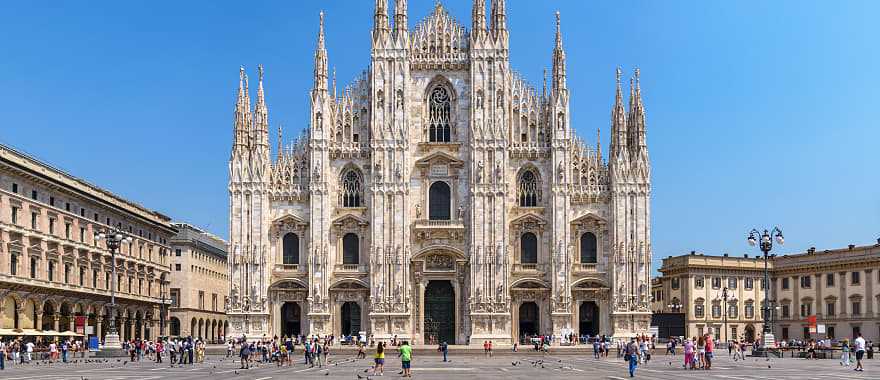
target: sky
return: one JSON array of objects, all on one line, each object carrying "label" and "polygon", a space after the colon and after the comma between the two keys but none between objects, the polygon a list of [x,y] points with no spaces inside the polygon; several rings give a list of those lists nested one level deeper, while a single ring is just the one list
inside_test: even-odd
[{"label": "sky", "polygon": [[[567,53],[572,125],[592,144],[599,127],[606,155],[617,65],[628,75],[639,66],[648,119],[647,135],[653,170],[652,234],[655,269],[663,257],[695,251],[711,254],[759,253],[745,243],[748,230],[781,227],[787,244],[774,250],[784,253],[875,243],[880,236],[880,190],[877,112],[880,108],[880,53],[875,39],[880,33],[880,1],[656,1],[508,0],[511,66],[540,89],[543,68],[550,67],[557,9],[561,12],[564,45]],[[0,35],[5,37],[0,59],[0,141],[180,221],[186,221],[227,237],[227,164],[231,147],[234,102],[240,64],[255,78],[257,64],[263,64],[274,148],[275,128],[283,124],[287,141],[306,127],[319,11],[324,9],[330,65],[336,69],[340,88],[369,66],[373,0],[293,1],[36,1],[0,2]],[[469,29],[471,0],[444,0],[443,5]],[[410,27],[430,13],[435,0],[410,0]]]}]

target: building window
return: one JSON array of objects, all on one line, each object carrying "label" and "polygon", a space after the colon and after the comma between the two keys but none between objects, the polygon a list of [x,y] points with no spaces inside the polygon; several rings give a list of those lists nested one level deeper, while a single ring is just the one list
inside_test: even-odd
[{"label": "building window", "polygon": [[80,238],[80,242],[85,243],[86,237],[85,227],[80,227],[80,235],[79,233]]},{"label": "building window", "polygon": [[782,306],[782,317],[785,318],[789,318],[790,316],[790,306],[786,304]]},{"label": "building window", "polygon": [[805,340],[809,340],[811,336],[810,333],[810,327],[806,326],[804,326],[803,329],[803,336]]},{"label": "building window", "polygon": [[696,318],[703,318],[704,316],[704,305],[702,304],[696,304],[695,307],[695,313],[694,313]]},{"label": "building window", "polygon": [[355,265],[359,263],[359,237],[353,233],[349,233],[343,236],[343,264]]},{"label": "building window", "polygon": [[748,319],[753,319],[754,317],[754,304],[751,302],[747,302],[745,306],[745,318]]},{"label": "building window", "polygon": [[720,289],[721,287],[721,278],[719,277],[713,277],[712,280],[712,288],[715,289]]},{"label": "building window", "polygon": [[104,286],[105,290],[110,290],[111,286],[113,286],[113,284],[111,282],[111,272],[107,271],[109,272],[105,272],[105,282]]},{"label": "building window", "polygon": [[98,287],[98,270],[93,270],[92,277],[92,287],[95,289],[99,288]]},{"label": "building window", "polygon": [[84,279],[86,267],[80,267],[79,270],[79,286],[84,286]]},{"label": "building window", "polygon": [[55,219],[53,218],[49,218],[48,223],[48,227],[49,233],[50,235],[54,235],[55,231],[54,232]]},{"label": "building window", "polygon": [[537,176],[533,170],[529,169],[530,170],[524,170],[521,175],[519,180],[518,193],[519,205],[522,207],[536,207],[540,201],[540,188]]},{"label": "building window", "polygon": [[51,261],[48,261],[47,275],[48,281],[52,282],[54,279],[55,264],[54,261],[49,260]]},{"label": "building window", "polygon": [[826,315],[829,316],[834,316],[835,314],[835,302],[831,301],[833,302],[827,302],[826,305]]},{"label": "building window", "polygon": [[180,289],[178,288],[171,288],[170,291],[171,307],[180,307]]},{"label": "building window", "polygon": [[18,184],[16,183],[12,183],[12,192],[17,194],[18,192]]},{"label": "building window", "polygon": [[198,307],[200,310],[204,310],[205,309],[204,304],[204,291],[199,291],[198,294]]},{"label": "building window", "polygon": [[447,90],[441,86],[437,86],[431,92],[429,99],[429,118],[428,122],[429,126],[428,132],[430,142],[451,142],[451,128],[450,124],[451,110],[451,99]]},{"label": "building window", "polygon": [[537,239],[535,234],[531,232],[527,232],[521,235],[520,243],[521,255],[520,261],[524,264],[537,264]]},{"label": "building window", "polygon": [[37,222],[38,216],[36,212],[32,212],[31,215],[31,228],[35,230],[37,229]]},{"label": "building window", "polygon": [[811,288],[811,276],[809,275],[805,275],[807,276],[801,276],[800,279],[801,288]]},{"label": "building window", "polygon": [[18,255],[12,254],[10,257],[10,272],[13,276],[17,275],[18,261]]},{"label": "building window", "polygon": [[695,278],[695,287],[699,289],[702,289],[704,286],[704,278],[705,277],[699,276]]},{"label": "building window", "polygon": [[832,339],[834,339],[836,335],[835,334],[835,327],[833,326],[828,326],[826,329],[827,334],[827,338]]},{"label": "building window", "polygon": [[69,223],[65,223],[65,237],[66,239],[70,239],[71,235],[71,224]]},{"label": "building window", "polygon": [[737,278],[728,278],[728,288],[731,289],[736,289],[738,281]]},{"label": "building window", "polygon": [[597,263],[597,239],[595,235],[591,232],[587,232],[582,234],[580,240],[580,259],[581,263]]},{"label": "building window", "polygon": [[342,192],[341,194],[343,207],[362,207],[362,195],[363,183],[361,175],[358,171],[349,169],[342,175]]},{"label": "building window", "polygon": [[745,278],[744,281],[744,286],[746,290],[752,290],[753,288],[754,283],[754,279],[752,278]]},{"label": "building window", "polygon": [[782,279],[781,285],[782,289],[789,289],[789,278],[787,277],[783,278]]},{"label": "building window", "polygon": [[712,304],[712,317],[715,318],[720,318],[722,315],[722,308],[720,303],[716,302]]},{"label": "building window", "polygon": [[181,249],[175,249],[175,256],[180,257],[181,255],[181,251],[182,253]]},{"label": "building window", "polygon": [[55,200],[54,196],[50,196],[49,201],[50,206],[55,206]]},{"label": "building window", "polygon": [[782,339],[784,340],[788,340],[789,338],[789,328],[787,327],[782,327]]},{"label": "building window", "polygon": [[217,311],[217,302],[218,298],[216,293],[215,293],[213,294],[212,295],[212,311]]},{"label": "building window", "polygon": [[80,215],[81,217],[85,217],[86,212],[85,208],[80,208]]},{"label": "building window", "polygon": [[860,332],[860,326],[852,326],[852,336],[857,337],[859,336]]},{"label": "building window", "polygon": [[812,302],[808,301],[802,301],[800,308],[801,312],[801,317],[806,317],[812,315]]},{"label": "building window", "polygon": [[33,257],[31,257],[30,262],[30,278],[35,279],[37,278],[37,259]]},{"label": "building window", "polygon": [[18,214],[19,207],[12,206],[11,209],[11,220],[12,224],[17,224]]},{"label": "building window", "polygon": [[65,210],[69,212],[70,212],[71,208],[71,206],[69,202],[66,202],[65,205]]},{"label": "building window", "polygon": [[834,273],[829,273],[827,274],[826,275],[826,287],[833,287],[835,283],[835,280]]},{"label": "building window", "polygon": [[299,238],[297,234],[293,233],[286,233],[283,238],[283,265],[292,265],[299,264],[300,259],[299,256]]},{"label": "building window", "polygon": [[675,277],[674,276],[671,280],[671,288],[674,289],[679,289],[680,285],[680,281],[679,278]]},{"label": "building window", "polygon": [[728,306],[728,317],[731,318],[738,318],[738,307],[739,306],[734,303],[730,303]]},{"label": "building window", "polygon": [[861,315],[861,305],[860,301],[853,301],[851,306],[852,310],[852,315],[856,316]]},{"label": "building window", "polygon": [[854,285],[859,285],[860,283],[860,272],[857,271],[853,271],[851,274],[851,284]]},{"label": "building window", "polygon": [[71,267],[70,264],[65,263],[64,266],[64,282],[65,284],[69,284],[70,280],[69,278],[70,272]]},{"label": "building window", "polygon": [[38,198],[38,194],[37,190],[32,190],[31,194],[31,198],[34,200],[37,200]]},{"label": "building window", "polygon": [[432,184],[429,189],[429,220],[451,220],[451,190],[448,184],[442,181],[437,181]]},{"label": "building window", "polygon": [[733,339],[737,339],[738,334],[738,330],[737,326],[731,326],[730,335],[732,340]]},{"label": "building window", "polygon": [[181,271],[181,265],[180,263],[176,263],[175,266],[175,271]]}]

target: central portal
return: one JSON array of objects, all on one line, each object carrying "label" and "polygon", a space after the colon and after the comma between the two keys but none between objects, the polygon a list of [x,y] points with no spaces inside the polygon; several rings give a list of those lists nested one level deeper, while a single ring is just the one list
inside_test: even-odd
[{"label": "central portal", "polygon": [[341,331],[344,336],[358,336],[361,328],[361,308],[356,302],[345,302],[342,307],[342,322]]},{"label": "central portal", "polygon": [[425,290],[424,297],[424,306],[425,310],[424,321],[424,339],[426,344],[434,344],[442,342],[446,342],[449,344],[455,344],[455,291],[450,281],[446,280],[431,280],[428,284]]},{"label": "central portal", "polygon": [[294,302],[287,302],[283,304],[281,311],[282,323],[282,337],[298,337],[301,333],[301,309],[298,303]]}]

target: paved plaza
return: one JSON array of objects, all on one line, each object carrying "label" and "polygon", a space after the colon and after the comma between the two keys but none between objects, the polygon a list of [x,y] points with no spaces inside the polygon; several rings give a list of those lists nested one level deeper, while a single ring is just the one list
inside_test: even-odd
[{"label": "paved plaza", "polygon": [[[292,367],[279,368],[274,365],[261,365],[248,370],[240,370],[236,361],[219,356],[209,356],[203,364],[170,368],[167,364],[161,365],[150,362],[129,363],[123,359],[110,359],[102,363],[38,364],[19,365],[0,372],[0,379],[11,380],[70,379],[74,380],[195,379],[237,379],[260,380],[304,378],[321,379],[368,379],[366,370],[370,367],[371,359],[356,360],[349,356],[331,358],[331,364],[323,368],[307,368],[298,362]],[[594,379],[628,379],[624,362],[614,357],[600,360],[581,355],[542,355],[531,353],[503,353],[491,358],[471,354],[450,357],[451,362],[444,363],[438,355],[414,355],[413,379],[448,379],[452,378],[485,379],[585,378]],[[636,377],[646,379],[719,379],[738,380],[771,379],[820,380],[839,379],[880,379],[880,360],[866,360],[867,368],[863,373],[842,367],[837,360],[772,359],[751,359],[735,362],[723,355],[718,358],[712,371],[687,371],[680,368],[681,354],[674,358],[658,355],[651,363],[640,367]],[[399,360],[389,352],[384,377],[369,377],[369,379],[399,378]]]}]

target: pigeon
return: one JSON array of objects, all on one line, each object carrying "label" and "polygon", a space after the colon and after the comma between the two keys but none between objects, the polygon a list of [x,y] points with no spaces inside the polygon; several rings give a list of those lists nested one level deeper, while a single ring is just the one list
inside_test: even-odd
[{"label": "pigeon", "polygon": [[359,379],[363,379],[363,376],[359,375],[361,374],[356,374],[357,378]]},{"label": "pigeon", "polygon": [[329,376],[329,371],[326,371],[324,374],[324,376]]},{"label": "pigeon", "polygon": [[512,366],[516,366],[518,364],[515,362],[511,362]]},{"label": "pigeon", "polygon": [[363,373],[367,373],[369,371],[369,367],[368,369],[364,369],[363,372]]}]

